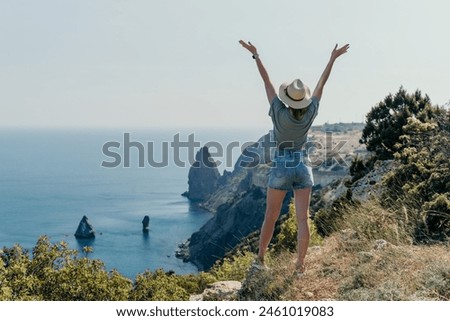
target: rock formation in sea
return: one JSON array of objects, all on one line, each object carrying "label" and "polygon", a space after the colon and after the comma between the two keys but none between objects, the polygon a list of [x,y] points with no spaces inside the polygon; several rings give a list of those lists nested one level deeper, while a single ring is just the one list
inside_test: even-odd
[{"label": "rock formation in sea", "polygon": [[149,225],[150,219],[148,215],[144,216],[144,218],[142,222],[143,226],[143,231],[144,233],[148,233],[149,231]]},{"label": "rock formation in sea", "polygon": [[87,217],[83,216],[74,235],[75,235],[76,238],[81,239],[88,239],[95,238],[95,231],[92,226],[89,222]]},{"label": "rock formation in sea", "polygon": [[216,188],[218,180],[220,177],[216,162],[212,159],[207,147],[205,146],[199,150],[196,155],[194,164],[190,168],[188,176],[188,191],[182,194],[193,201],[202,201],[208,198],[212,191]]}]

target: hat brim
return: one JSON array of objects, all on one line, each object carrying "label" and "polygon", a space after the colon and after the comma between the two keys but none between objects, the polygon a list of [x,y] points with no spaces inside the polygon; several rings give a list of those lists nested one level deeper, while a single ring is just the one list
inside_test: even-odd
[{"label": "hat brim", "polygon": [[304,85],[306,93],[305,94],[305,98],[300,101],[295,101],[290,98],[286,95],[285,90],[290,84],[290,82],[286,82],[282,84],[281,83],[279,90],[279,97],[281,101],[290,107],[294,109],[301,109],[305,108],[309,106],[311,102],[311,95],[310,90],[308,86]]}]

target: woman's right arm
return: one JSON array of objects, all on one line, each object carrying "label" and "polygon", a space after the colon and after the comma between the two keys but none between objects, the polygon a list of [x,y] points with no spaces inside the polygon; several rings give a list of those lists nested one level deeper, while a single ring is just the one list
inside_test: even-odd
[{"label": "woman's right arm", "polygon": [[273,85],[270,80],[269,76],[258,54],[257,49],[254,45],[249,42],[247,43],[240,39],[239,43],[245,48],[252,53],[253,56],[256,62],[258,70],[263,80],[265,86],[266,94],[270,105],[272,101],[276,96],[276,92]]}]

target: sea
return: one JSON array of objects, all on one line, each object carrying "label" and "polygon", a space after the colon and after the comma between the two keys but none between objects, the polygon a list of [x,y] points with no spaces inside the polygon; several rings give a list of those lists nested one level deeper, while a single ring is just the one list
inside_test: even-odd
[{"label": "sea", "polygon": [[[72,248],[93,259],[102,259],[108,271],[114,269],[133,280],[137,274],[158,269],[171,270],[179,274],[198,273],[197,267],[174,257],[178,247],[213,216],[181,195],[188,189],[188,172],[194,156],[200,147],[207,143],[219,164],[220,172],[232,169],[242,147],[247,143],[255,141],[268,132],[261,128],[239,129],[157,129],[137,128],[129,129],[1,128],[0,133],[0,249],[18,244],[31,251],[40,236],[47,235],[53,243],[64,241]],[[87,216],[96,233],[95,240],[77,240],[74,235],[82,216]],[[142,232],[142,220],[147,214],[150,218],[150,229],[148,234]],[[84,254],[81,249],[90,245],[92,253]]]}]

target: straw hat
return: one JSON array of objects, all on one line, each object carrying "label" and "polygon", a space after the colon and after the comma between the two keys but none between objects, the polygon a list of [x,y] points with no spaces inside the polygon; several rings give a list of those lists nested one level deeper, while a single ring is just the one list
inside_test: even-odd
[{"label": "straw hat", "polygon": [[286,82],[281,85],[279,89],[279,99],[287,105],[295,109],[299,109],[306,108],[311,102],[311,96],[310,89],[305,85],[303,83],[300,79],[296,79],[290,83]]}]

